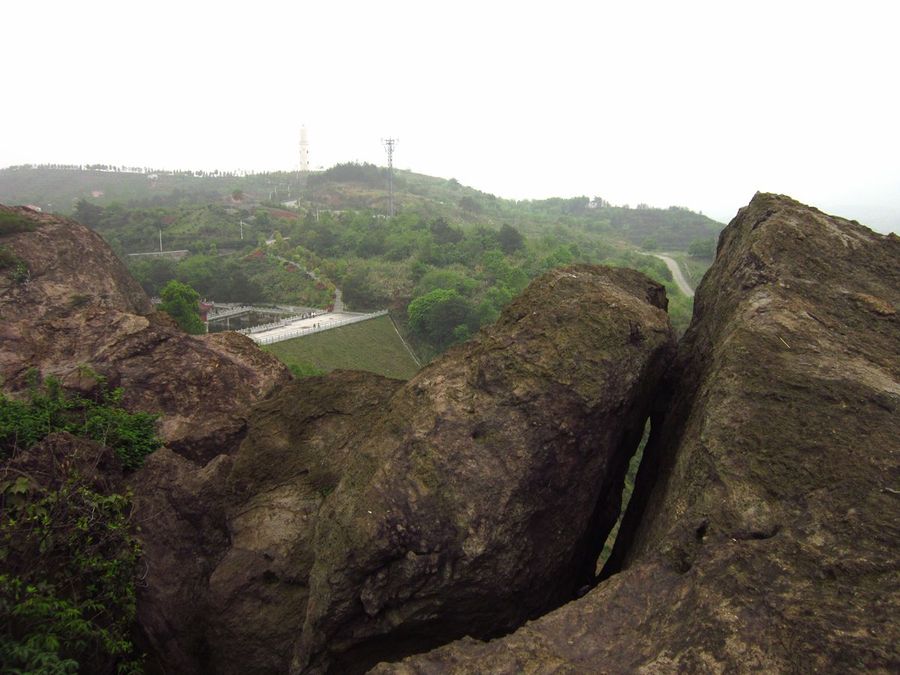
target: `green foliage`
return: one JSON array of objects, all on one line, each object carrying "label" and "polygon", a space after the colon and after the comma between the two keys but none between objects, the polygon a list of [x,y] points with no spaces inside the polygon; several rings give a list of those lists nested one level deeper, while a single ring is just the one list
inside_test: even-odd
[{"label": "green foliage", "polygon": [[[179,262],[150,259],[128,262],[144,289],[156,296],[170,278],[192,286],[202,297],[247,303],[270,302],[326,307],[331,298],[326,288],[316,289],[305,275],[275,263],[265,246],[250,255],[238,237],[242,218],[247,241],[266,239],[276,229],[284,235],[278,251],[343,289],[346,302],[354,309],[400,307],[437,289],[454,290],[469,304],[470,319],[432,338],[428,332],[404,332],[423,353],[435,354],[464,333],[456,327],[464,324],[471,331],[496,319],[503,307],[535,277],[549,269],[577,262],[624,265],[642,270],[668,286],[673,320],[681,330],[690,314],[690,301],[680,297],[663,265],[631,252],[642,243],[677,253],[696,240],[713,238],[722,225],[684,208],[615,207],[603,198],[582,196],[518,202],[499,198],[448,180],[395,170],[399,214],[386,218],[387,176],[385,168],[363,164],[345,164],[310,174],[308,185],[300,191],[295,174],[273,173],[218,179],[186,173],[161,175],[150,184],[146,177],[90,171],[36,169],[0,169],[0,186],[41,182],[42,190],[18,200],[37,203],[53,194],[53,203],[71,203],[97,189],[107,191],[96,206],[78,203],[75,210],[120,251],[155,250],[161,228],[166,248],[189,248],[194,254]],[[677,258],[687,273],[706,259],[685,256]],[[297,211],[281,208],[277,201],[297,200]],[[80,185],[81,193],[60,191],[63,183]],[[242,193],[242,203],[233,202],[237,190]],[[214,245],[219,255],[207,255]],[[702,273],[692,277],[695,286]]]},{"label": "green foliage", "polygon": [[126,469],[135,469],[141,465],[145,457],[161,446],[155,430],[157,417],[143,412],[131,413],[121,407],[122,389],[115,389],[109,392],[101,378],[97,399],[65,394],[56,379],[48,378],[41,386],[33,385],[27,400],[16,400],[0,393],[0,460],[9,457],[31,447],[53,432],[64,431],[90,438],[114,450]]},{"label": "green foliage", "polygon": [[310,363],[300,361],[287,365],[292,375],[296,378],[302,378],[316,376],[326,374],[325,370],[321,369]]},{"label": "green foliage", "polygon": [[498,241],[503,252],[509,255],[515,253],[523,248],[525,244],[524,236],[515,228],[507,224],[503,224],[500,229],[498,235]]},{"label": "green foliage", "polygon": [[381,186],[387,179],[387,170],[368,163],[359,164],[350,162],[336,165],[322,172],[312,174],[308,177],[308,181],[311,186],[321,185],[329,182],[346,183],[361,183],[373,186]]},{"label": "green foliage", "polygon": [[463,272],[447,268],[438,268],[427,271],[422,277],[416,287],[415,292],[416,296],[424,295],[436,289],[446,289],[453,290],[464,296],[470,296],[478,286],[478,281]]},{"label": "green foliage", "polygon": [[375,280],[370,267],[366,264],[358,266],[343,278],[342,287],[343,297],[346,303],[358,310],[364,309],[368,310],[386,307],[390,299]]},{"label": "green foliage", "polygon": [[688,248],[689,255],[700,258],[711,259],[715,256],[715,252],[716,242],[714,238],[710,237],[693,240]]},{"label": "green foliage", "polygon": [[101,221],[104,211],[103,207],[92,203],[84,199],[79,199],[76,203],[73,216],[77,221],[91,228],[97,228]]},{"label": "green foliage", "polygon": [[36,224],[28,218],[18,213],[4,210],[0,210],[0,236],[12,234],[25,231],[32,231],[36,228]]},{"label": "green foliage", "polygon": [[455,290],[436,289],[413,300],[407,308],[410,329],[421,337],[440,348],[444,348],[461,338],[466,339],[478,326],[478,319],[469,302]]},{"label": "green foliage", "polygon": [[141,658],[130,639],[136,610],[134,586],[140,547],[128,531],[130,500],[121,494],[101,495],[75,475],[60,487],[45,492],[35,488],[26,476],[0,481],[0,557],[3,567],[0,582],[0,666],[3,673],[142,673]]},{"label": "green foliage", "polygon": [[166,284],[161,291],[160,296],[162,300],[159,309],[168,313],[184,331],[190,334],[199,334],[204,332],[204,326],[199,314],[199,294],[191,287],[178,281],[172,280]]},{"label": "green foliage", "polygon": [[432,222],[429,228],[434,242],[439,245],[450,244],[454,244],[460,242],[463,238],[463,233],[458,229],[453,227],[443,218],[438,218]]}]

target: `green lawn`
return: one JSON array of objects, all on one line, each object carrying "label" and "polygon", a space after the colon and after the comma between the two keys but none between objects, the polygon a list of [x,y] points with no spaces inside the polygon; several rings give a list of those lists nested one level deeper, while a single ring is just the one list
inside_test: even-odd
[{"label": "green lawn", "polygon": [[419,368],[396,332],[389,317],[383,316],[376,318],[310,335],[272,344],[264,347],[288,365],[295,365],[304,370],[314,369],[326,372],[337,369],[348,369],[368,371],[399,379],[410,379]]}]

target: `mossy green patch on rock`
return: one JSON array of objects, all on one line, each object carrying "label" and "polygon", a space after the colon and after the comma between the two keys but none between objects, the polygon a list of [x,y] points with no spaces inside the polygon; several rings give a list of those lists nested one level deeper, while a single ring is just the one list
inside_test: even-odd
[{"label": "mossy green patch on rock", "polygon": [[595,560],[616,517],[627,463],[638,442],[654,387],[674,350],[674,337],[665,312],[665,296],[661,287],[635,271],[575,265],[551,272],[533,283],[501,316],[496,324],[432,363],[392,396],[380,420],[360,441],[358,453],[367,458],[363,471],[351,464],[337,488],[324,500],[317,524],[307,617],[292,670],[327,668],[348,672],[464,634],[492,637],[573,596],[578,587],[593,580]]},{"label": "mossy green patch on rock", "polygon": [[784,196],[759,194],[721,234],[716,260],[697,290],[694,318],[654,407],[658,410],[630,504],[605,573],[609,578],[587,594],[499,640],[487,643],[459,642],[397,664],[381,664],[374,673],[475,672],[895,672],[900,662],[900,611],[898,542],[900,538],[900,459],[896,450],[900,431],[900,319],[900,237],[877,234],[853,222],[828,216]]}]

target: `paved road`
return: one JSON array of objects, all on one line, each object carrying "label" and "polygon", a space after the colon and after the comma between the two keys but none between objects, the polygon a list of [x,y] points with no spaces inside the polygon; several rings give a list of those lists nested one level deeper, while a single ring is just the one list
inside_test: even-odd
[{"label": "paved road", "polygon": [[668,256],[660,254],[650,254],[664,261],[667,266],[672,273],[676,284],[683,293],[688,297],[694,297],[694,291],[688,283],[676,261],[672,258]]},{"label": "paved road", "polygon": [[336,324],[342,324],[360,315],[354,314],[330,313],[323,313],[318,316],[305,319],[298,319],[287,324],[262,331],[257,331],[247,336],[256,341],[274,342],[282,340],[287,336],[299,336],[301,331],[316,332],[332,327]]}]

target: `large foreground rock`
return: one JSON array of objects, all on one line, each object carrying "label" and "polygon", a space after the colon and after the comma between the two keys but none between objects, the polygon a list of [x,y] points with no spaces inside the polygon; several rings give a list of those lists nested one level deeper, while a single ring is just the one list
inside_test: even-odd
[{"label": "large foreground rock", "polygon": [[34,229],[0,236],[5,256],[21,260],[28,275],[15,277],[9,267],[0,271],[0,376],[5,390],[14,391],[27,387],[30,368],[59,378],[66,387],[85,390],[97,385],[96,373],[108,379],[109,386],[125,388],[125,406],[161,415],[161,436],[170,448],[201,464],[221,453],[235,449],[244,431],[248,408],[290,377],[286,367],[245,337],[233,333],[196,337],[186,335],[168,319],[154,312],[146,295],[108,246],[95,233],[73,221],[20,208],[0,207],[0,211],[20,217],[31,223]]},{"label": "large foreground rock", "polygon": [[625,466],[641,434],[654,386],[675,350],[662,287],[633,271],[577,267],[544,276],[505,312],[498,324],[461,348],[453,350],[407,384],[368,373],[341,372],[292,382],[253,408],[245,438],[236,454],[218,457],[199,471],[173,452],[158,451],[133,479],[137,515],[149,565],[137,609],[154,670],[161,672],[278,673],[308,658],[310,670],[361,671],[385,655],[397,658],[477,630],[485,636],[571,598],[580,584],[591,583],[596,556],[616,515]]},{"label": "large foreground rock", "polygon": [[585,596],[499,640],[487,643],[464,640],[398,664],[378,666],[374,672],[618,673],[735,672],[896,672],[900,667],[900,494],[900,241],[776,195],[757,195],[721,235],[716,262],[697,291],[694,317],[671,375],[674,390],[663,425],[653,431],[613,562],[625,568]]},{"label": "large foreground rock", "polygon": [[167,449],[156,452],[129,481],[135,494],[135,522],[139,528],[147,571],[138,593],[138,618],[152,673],[284,673],[306,610],[309,571],[312,565],[311,539],[321,501],[335,486],[357,448],[356,436],[369,427],[402,382],[367,373],[338,371],[323,377],[293,381],[256,407],[249,419],[249,431],[238,452],[232,455],[221,455],[201,468]]},{"label": "large foreground rock", "polygon": [[356,458],[321,508],[312,544],[315,560],[310,574],[308,610],[291,671],[354,672],[385,658],[396,658],[464,635],[495,636],[573,597],[579,587],[593,582],[596,559],[618,513],[625,470],[641,436],[655,387],[675,349],[662,286],[631,270],[578,266],[551,272],[533,283],[503,314],[497,323],[421,372],[393,396],[380,419],[357,437]]}]

